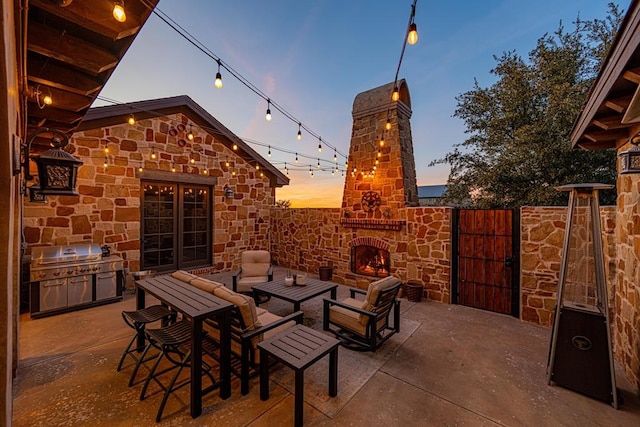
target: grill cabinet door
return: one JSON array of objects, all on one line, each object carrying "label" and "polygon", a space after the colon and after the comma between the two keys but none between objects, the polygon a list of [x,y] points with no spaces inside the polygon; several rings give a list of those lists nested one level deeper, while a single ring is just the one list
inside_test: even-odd
[{"label": "grill cabinet door", "polygon": [[70,306],[87,303],[92,301],[92,275],[82,275],[84,276],[70,277],[68,280],[68,306]]},{"label": "grill cabinet door", "polygon": [[101,273],[96,274],[96,301],[108,298],[116,297],[117,291],[117,282],[116,271]]},{"label": "grill cabinet door", "polygon": [[60,279],[48,280],[40,282],[40,311],[45,311],[65,307],[67,306],[67,278],[62,278]]}]

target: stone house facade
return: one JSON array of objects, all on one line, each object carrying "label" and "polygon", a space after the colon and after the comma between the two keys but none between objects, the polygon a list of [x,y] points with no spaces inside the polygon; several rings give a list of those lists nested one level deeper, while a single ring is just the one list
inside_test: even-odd
[{"label": "stone house facade", "polygon": [[[210,259],[198,271],[227,270],[237,265],[240,252],[247,249],[269,249],[269,211],[274,204],[276,187],[288,184],[288,179],[274,167],[188,97],[181,96],[128,104],[95,108],[90,111],[71,139],[68,148],[84,164],[78,169],[77,189],[79,196],[49,196],[44,203],[25,200],[23,232],[29,247],[41,245],[64,245],[87,242],[110,245],[113,254],[124,258],[124,267],[133,272],[145,268],[141,259],[142,230],[141,223],[141,200],[143,183],[189,183],[211,191],[210,201],[213,212]],[[134,116],[135,124],[127,123],[130,116]]]}]

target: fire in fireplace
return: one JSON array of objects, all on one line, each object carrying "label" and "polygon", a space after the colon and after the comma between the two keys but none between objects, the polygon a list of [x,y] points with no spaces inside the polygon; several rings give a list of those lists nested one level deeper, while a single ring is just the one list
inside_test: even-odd
[{"label": "fire in fireplace", "polygon": [[388,250],[383,249],[367,245],[361,245],[357,246],[353,246],[351,250],[351,270],[353,273],[376,277],[387,277],[390,273],[390,254]]}]

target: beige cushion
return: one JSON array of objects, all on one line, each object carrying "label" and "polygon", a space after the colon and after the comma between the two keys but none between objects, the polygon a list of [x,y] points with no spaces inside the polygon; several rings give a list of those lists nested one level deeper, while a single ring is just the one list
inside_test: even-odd
[{"label": "beige cushion", "polygon": [[[380,292],[384,290],[392,287],[400,283],[400,280],[393,276],[388,276],[384,278],[374,282],[370,283],[365,299],[360,308],[367,311],[371,311],[375,306]],[[364,325],[366,325],[368,321],[367,317],[361,314],[360,318],[360,322]]]},{"label": "beige cushion", "polygon": [[177,279],[187,283],[194,279],[198,278],[200,277],[196,275],[182,270],[177,270],[171,274],[171,276]]},{"label": "beige cushion", "polygon": [[[360,317],[365,317],[356,312],[339,306],[330,306],[329,314],[329,318],[331,322],[349,330],[357,333],[360,335],[364,336],[366,332],[366,323],[363,324],[360,320]],[[352,298],[348,298],[341,301],[341,302],[353,307],[360,309],[363,301]]]},{"label": "beige cushion", "polygon": [[263,276],[243,277],[239,279],[236,283],[236,292],[252,292],[252,286],[264,283],[268,281],[268,275]]},{"label": "beige cushion", "polygon": [[271,259],[270,252],[265,250],[253,250],[241,252],[241,267],[242,268],[241,277],[267,276],[271,263]]},{"label": "beige cushion", "polygon": [[[257,347],[257,343],[263,340],[268,339],[289,328],[295,325],[295,321],[292,320],[276,327],[274,329],[267,331],[263,334],[252,341],[252,345],[254,352],[254,359],[255,363],[259,363],[259,350]],[[263,326],[267,326],[274,322],[279,321],[282,317],[278,316],[267,311],[259,316],[259,321]]]},{"label": "beige cushion", "polygon": [[234,304],[238,308],[243,320],[245,324],[245,333],[263,325],[259,322],[254,300],[251,297],[237,293],[223,286],[215,288],[213,292],[215,296],[216,296]]},{"label": "beige cushion", "polygon": [[224,285],[218,282],[217,282],[201,277],[190,280],[190,284],[198,288],[207,292],[212,293],[217,288]]}]

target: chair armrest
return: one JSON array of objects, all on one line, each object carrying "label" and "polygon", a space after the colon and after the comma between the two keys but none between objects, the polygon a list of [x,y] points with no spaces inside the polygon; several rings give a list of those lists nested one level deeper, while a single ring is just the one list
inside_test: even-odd
[{"label": "chair armrest", "polygon": [[273,281],[273,265],[270,265],[267,275],[268,275],[268,281]]},{"label": "chair armrest", "polygon": [[366,295],[367,292],[368,291],[357,288],[350,288],[350,296],[351,298],[355,298],[355,294]]},{"label": "chair armrest", "polygon": [[373,318],[377,316],[377,313],[372,312],[357,308],[339,301],[325,298],[323,298],[324,302],[324,306],[328,309],[330,306],[335,305],[358,313]]},{"label": "chair armrest", "polygon": [[252,340],[251,339],[266,332],[282,325],[293,320],[298,324],[302,323],[303,319],[303,311],[297,311],[278,320],[266,326],[263,326],[252,331],[242,334],[241,337],[242,341]]},{"label": "chair armrest", "polygon": [[242,268],[240,267],[239,269],[234,272],[233,271],[232,280],[232,290],[235,292],[237,292],[237,283],[238,277],[241,273],[242,272]]}]

